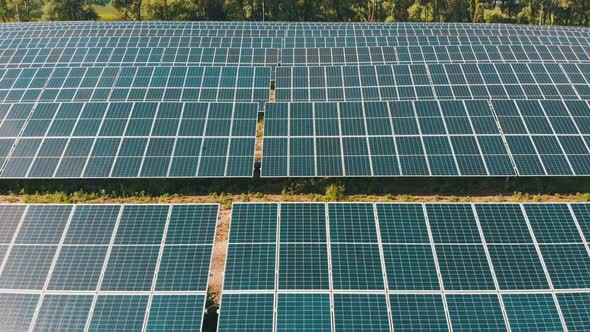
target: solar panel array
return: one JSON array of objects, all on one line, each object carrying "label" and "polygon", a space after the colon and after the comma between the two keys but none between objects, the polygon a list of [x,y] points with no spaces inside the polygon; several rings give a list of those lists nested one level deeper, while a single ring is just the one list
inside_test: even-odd
[{"label": "solar panel array", "polygon": [[587,331],[590,327],[590,248],[587,240],[590,233],[590,204],[411,204],[361,203],[238,203],[233,206],[228,252],[218,331],[294,331],[308,328],[319,331],[468,330]]},{"label": "solar panel array", "polygon": [[[12,178],[53,177],[253,177],[254,171],[256,125],[254,108],[265,113],[261,173],[265,177],[314,176],[588,176],[587,116],[590,97],[590,30],[582,28],[471,24],[373,23],[199,22],[50,22],[30,24],[2,24],[0,30],[0,176]],[[218,107],[245,110],[241,119],[232,111],[201,113],[185,122],[183,109],[192,103],[231,104]],[[91,120],[107,126],[83,128],[87,109],[99,109]],[[153,108],[171,108],[163,122]],[[218,116],[226,123],[219,128],[210,115]],[[94,141],[106,147],[95,154]],[[176,151],[178,141],[190,151]],[[74,163],[62,167],[64,158]],[[131,119],[144,119],[140,125]]]},{"label": "solar panel array", "polygon": [[590,87],[587,80],[588,68],[585,64],[571,65],[566,72],[560,64],[489,64],[483,64],[391,65],[310,67],[279,67],[276,71],[276,100],[280,102],[315,101],[348,101],[450,99],[590,99]]},{"label": "solar panel array", "polygon": [[251,103],[195,103],[161,102],[157,103],[105,102],[83,103],[36,103],[0,104],[0,135],[0,178],[81,178],[186,177],[252,177],[254,169],[254,156],[258,105]]},{"label": "solar panel array", "polygon": [[185,67],[179,66],[171,67],[159,66],[157,67],[101,67],[6,69],[0,79],[0,102],[8,103],[12,102],[115,101],[188,101],[233,102],[257,102],[262,103],[268,100],[270,75],[270,67]]},{"label": "solar panel array", "polygon": [[407,101],[348,103],[271,103],[266,111],[265,130],[261,175],[266,177],[287,176],[295,177],[310,176],[499,176],[590,175],[590,153],[590,107],[586,101],[526,100],[466,100],[462,101]]},{"label": "solar panel array", "polygon": [[4,330],[11,331],[31,330],[38,331],[122,331],[201,330],[211,257],[219,206],[215,204],[194,205],[0,205],[0,315]]}]

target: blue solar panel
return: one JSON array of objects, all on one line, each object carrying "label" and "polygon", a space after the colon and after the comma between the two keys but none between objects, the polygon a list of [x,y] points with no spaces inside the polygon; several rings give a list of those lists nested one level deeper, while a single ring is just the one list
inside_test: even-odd
[{"label": "blue solar panel", "polygon": [[[246,321],[253,311],[237,311],[238,302],[260,299],[261,307],[256,310],[269,321],[251,323],[263,330],[297,330],[314,321],[318,330],[330,329],[330,323],[338,330],[390,330],[390,323],[394,329],[452,330],[506,330],[508,325],[514,330],[562,330],[561,314],[552,294],[587,290],[586,266],[590,266],[588,248],[582,243],[541,242],[536,234],[553,234],[546,229],[570,229],[547,221],[557,210],[561,219],[570,221],[575,226],[567,204],[468,204],[314,203],[239,203],[232,214],[232,225],[237,231],[230,239],[223,294],[232,299],[228,310],[222,299],[220,325],[222,330],[240,329],[236,316]],[[305,299],[310,306],[293,307]],[[332,317],[327,308],[331,302],[333,307]],[[276,320],[271,319],[271,311],[277,312]]]},{"label": "blue solar panel", "polygon": [[[145,325],[150,330],[177,328],[197,329],[201,327],[219,207],[213,204],[148,205],[0,205],[0,210],[8,212],[3,217],[6,223],[3,233],[8,243],[0,246],[1,261],[0,268],[0,312],[9,330],[37,330],[41,331],[116,330],[141,330]],[[170,230],[170,243],[166,240]]]}]

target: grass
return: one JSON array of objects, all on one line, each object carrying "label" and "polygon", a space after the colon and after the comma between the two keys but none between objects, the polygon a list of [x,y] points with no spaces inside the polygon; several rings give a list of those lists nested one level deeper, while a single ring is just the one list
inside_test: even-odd
[{"label": "grass", "polygon": [[93,5],[93,7],[98,15],[99,16],[99,20],[104,21],[113,21],[118,19],[117,11],[109,4],[103,5],[95,4],[97,5]]},{"label": "grass", "polygon": [[42,180],[0,181],[0,202],[10,203],[193,203],[216,202],[228,207],[233,202],[242,202],[291,201],[295,202],[318,201],[370,201],[393,202],[536,202],[569,201],[586,202],[590,201],[590,179],[576,178],[510,179],[444,179],[440,178],[420,179],[292,179],[268,180],[255,178],[249,179],[215,180],[183,179],[101,180]]}]

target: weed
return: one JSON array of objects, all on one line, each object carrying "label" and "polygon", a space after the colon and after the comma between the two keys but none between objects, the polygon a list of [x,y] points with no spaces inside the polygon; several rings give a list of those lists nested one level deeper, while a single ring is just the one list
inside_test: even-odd
[{"label": "weed", "polygon": [[399,197],[402,202],[413,202],[415,198],[410,195],[400,195]]},{"label": "weed", "polygon": [[325,192],[325,200],[328,201],[340,201],[344,200],[345,194],[345,189],[344,185],[336,185],[332,184],[328,186],[327,185]]},{"label": "weed", "polygon": [[242,193],[241,196],[241,201],[244,202],[250,202],[250,198],[248,194],[246,193]]}]

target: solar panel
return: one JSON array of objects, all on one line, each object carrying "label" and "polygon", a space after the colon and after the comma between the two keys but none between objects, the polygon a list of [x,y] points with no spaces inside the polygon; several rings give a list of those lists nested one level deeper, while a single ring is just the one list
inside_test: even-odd
[{"label": "solar panel", "polygon": [[[257,105],[250,103],[172,103],[168,102],[152,103],[112,103],[92,102],[88,103],[48,103],[7,105],[9,111],[0,125],[0,135],[5,136],[7,140],[0,140],[0,145],[6,152],[0,176],[6,178],[96,178],[171,177],[252,177],[254,170],[254,156],[257,116]],[[12,120],[14,116],[25,120]]]},{"label": "solar panel", "polygon": [[[568,233],[555,233],[565,243],[543,242],[540,215],[563,229],[577,228],[578,222],[573,213],[588,204],[427,204],[353,203],[235,203],[233,212],[219,326],[220,332],[250,328],[262,331],[291,330],[313,325],[320,330],[385,330],[397,329],[458,330],[528,330],[532,329],[551,330],[577,329],[587,323],[584,314],[588,314],[586,302],[590,250],[585,242],[568,243]],[[566,302],[567,315],[561,302]],[[580,293],[580,298],[570,298]]]},{"label": "solar panel", "polygon": [[[589,173],[588,163],[590,152],[586,139],[586,124],[590,108],[585,101],[567,101],[545,100],[536,101],[514,100],[465,100],[461,101],[398,101],[384,102],[270,103],[265,114],[265,126],[261,177],[366,176],[548,176],[585,175]],[[527,129],[544,123],[550,132],[540,133]],[[519,110],[520,105],[526,105],[527,111]],[[525,127],[525,120],[531,124]]]},{"label": "solar panel", "polygon": [[[134,36],[130,37],[112,36],[88,37],[61,37],[41,38],[37,37],[27,38],[7,38],[0,41],[0,45],[4,49],[8,49],[3,53],[6,57],[12,54],[11,50],[30,49],[75,48],[101,48],[100,53],[104,52],[109,54],[110,50],[101,50],[105,47],[120,48],[177,48],[190,46],[196,48],[251,48],[260,49],[273,48],[277,49],[282,47],[283,39],[278,37],[245,37],[239,36],[231,37],[215,37],[199,36],[175,37],[151,35],[152,36]],[[86,56],[89,60],[97,50],[89,50]],[[50,53],[46,49],[44,52]]]},{"label": "solar panel", "polygon": [[427,294],[396,294],[390,296],[391,302],[394,330],[417,330],[440,331],[448,331],[449,329],[441,295]]},{"label": "solar panel", "polygon": [[559,315],[555,302],[550,294],[508,294],[503,297],[509,323],[512,331],[524,331],[528,330],[547,331],[562,331],[563,327]]},{"label": "solar panel", "polygon": [[118,47],[110,48],[88,47],[62,47],[38,48],[24,48],[6,49],[0,52],[1,68],[31,68],[38,67],[49,68],[53,67],[114,66],[228,66],[236,65],[245,66],[268,66],[277,65],[280,57],[278,48],[220,48],[204,47],[200,48],[192,47]]},{"label": "solar panel", "polygon": [[590,317],[587,313],[590,308],[590,294],[586,293],[572,293],[570,294],[559,294],[557,295],[563,315],[569,330],[576,331],[582,331],[590,327]]},{"label": "solar panel", "polygon": [[281,65],[296,66],[313,66],[358,65],[366,64],[375,65],[383,64],[428,63],[436,64],[441,63],[500,62],[505,63],[518,63],[537,62],[541,63],[564,62],[572,63],[589,61],[590,57],[583,47],[557,46],[549,48],[544,45],[478,45],[456,46],[445,45],[425,46],[419,44],[415,46],[381,46],[355,47],[320,47],[298,48],[282,48],[281,53]]},{"label": "solar panel", "polygon": [[9,212],[3,216],[8,221],[16,219],[16,229],[10,237],[5,231],[2,260],[0,266],[0,313],[10,330],[25,330],[30,329],[47,331],[64,330],[127,330],[183,328],[201,329],[213,243],[219,208],[216,204],[158,205],[32,205],[0,205],[0,210]]},{"label": "solar panel", "polygon": [[5,103],[16,102],[74,102],[97,101],[177,101],[254,102],[263,103],[269,100],[270,74],[270,67],[238,67],[234,66],[214,67],[178,66],[170,67],[160,66],[158,67],[100,67],[0,69],[0,101]]},{"label": "solar panel", "polygon": [[[451,99],[561,99],[572,100],[589,98],[587,84],[572,84],[568,75],[559,64],[543,63],[532,64],[522,63],[487,63],[465,64],[458,63],[452,64],[372,65],[344,66],[276,67],[276,100],[282,102],[349,101]],[[569,64],[574,68],[585,65]]]}]

